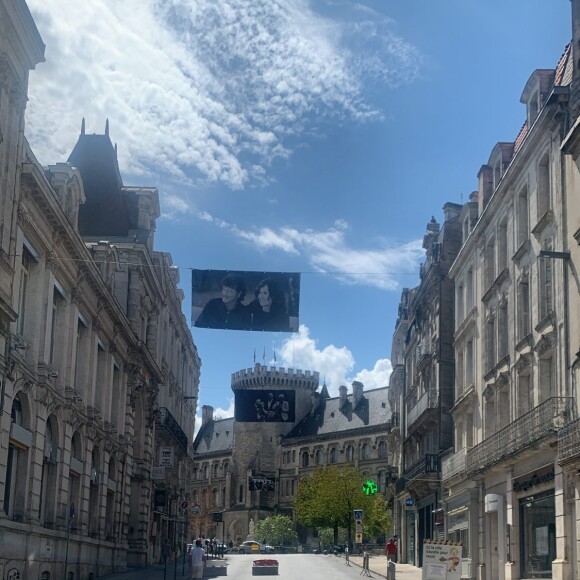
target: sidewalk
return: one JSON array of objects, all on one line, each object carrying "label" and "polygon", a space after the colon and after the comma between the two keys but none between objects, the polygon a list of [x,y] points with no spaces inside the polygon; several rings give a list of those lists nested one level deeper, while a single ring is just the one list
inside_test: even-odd
[{"label": "sidewalk", "polygon": [[[98,580],[186,580],[190,579],[191,573],[186,561],[184,567],[182,557],[177,559],[177,568],[175,565],[175,560],[168,560],[166,569],[164,564],[154,564],[142,567],[129,568],[125,571],[122,571],[114,574],[99,576]],[[207,567],[220,566],[224,564],[225,559],[212,558],[207,561]]]},{"label": "sidewalk", "polygon": [[[422,580],[422,569],[409,564],[396,563],[396,571],[395,576],[396,580]],[[369,558],[369,570],[372,574],[386,578],[387,570],[387,560],[385,556],[379,555],[371,555]],[[358,556],[350,555],[350,563],[362,568],[363,562],[362,556]]]}]

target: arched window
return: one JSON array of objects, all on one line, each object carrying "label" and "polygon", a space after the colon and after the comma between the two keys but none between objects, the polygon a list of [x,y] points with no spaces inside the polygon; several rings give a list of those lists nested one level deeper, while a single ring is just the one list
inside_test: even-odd
[{"label": "arched window", "polygon": [[218,477],[218,465],[217,463],[213,465],[213,477],[216,478]]},{"label": "arched window", "polygon": [[352,445],[348,445],[346,449],[346,460],[351,462],[354,461],[354,448]]},{"label": "arched window", "polygon": [[117,488],[116,479],[117,479],[116,468],[116,464],[114,458],[111,458],[108,465],[107,495],[106,502],[105,536],[109,541],[113,541],[115,537],[114,533],[116,522],[115,501]]},{"label": "arched window", "polygon": [[317,449],[315,455],[315,462],[318,466],[319,465],[323,463],[323,453],[322,449]]},{"label": "arched window", "polygon": [[333,464],[337,463],[338,459],[338,456],[337,449],[334,447],[330,449],[329,456],[329,461],[332,465]]},{"label": "arched window", "polygon": [[378,445],[378,454],[379,458],[386,458],[387,456],[387,445],[385,441],[380,441]]},{"label": "arched window", "polygon": [[308,467],[309,463],[309,456],[307,451],[303,451],[301,455],[301,464],[303,468],[304,468]]},{"label": "arched window", "polygon": [[364,443],[361,450],[361,459],[366,460],[370,459],[370,446],[368,443]]}]

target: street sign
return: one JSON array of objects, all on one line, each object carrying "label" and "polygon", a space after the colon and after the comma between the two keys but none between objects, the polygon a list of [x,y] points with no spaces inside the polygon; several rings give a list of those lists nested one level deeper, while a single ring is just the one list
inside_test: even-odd
[{"label": "street sign", "polygon": [[223,520],[223,513],[221,512],[213,512],[212,517],[212,521],[215,522],[222,522]]},{"label": "street sign", "polygon": [[413,510],[415,507],[415,499],[410,497],[405,499],[405,510]]},{"label": "street sign", "polygon": [[182,501],[181,504],[181,509],[187,509],[189,504],[188,501]]},{"label": "street sign", "polygon": [[362,532],[356,532],[355,535],[355,543],[359,544],[362,543],[362,539],[363,535]]},{"label": "street sign", "polygon": [[198,504],[194,504],[191,509],[191,512],[193,516],[199,516],[201,513],[201,506]]},{"label": "street sign", "polygon": [[377,483],[373,480],[368,480],[362,485],[362,489],[364,493],[368,496],[373,495],[378,492],[378,487]]},{"label": "street sign", "polygon": [[354,516],[355,520],[357,520],[362,519],[363,515],[363,510],[359,509],[355,509],[354,512]]}]

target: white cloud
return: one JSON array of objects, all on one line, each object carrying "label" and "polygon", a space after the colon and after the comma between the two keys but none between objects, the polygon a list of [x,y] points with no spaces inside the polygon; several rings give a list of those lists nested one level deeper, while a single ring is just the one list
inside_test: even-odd
[{"label": "white cloud", "polygon": [[251,230],[244,230],[236,225],[217,218],[206,212],[193,212],[199,220],[215,223],[220,228],[229,230],[232,234],[250,243],[260,250],[277,250],[293,255],[303,256],[315,271],[333,276],[345,284],[370,286],[391,291],[399,289],[399,275],[418,272],[419,264],[425,256],[421,238],[401,244],[389,243],[383,240],[376,240],[372,248],[353,248],[348,245],[347,236],[349,226],[345,220],[337,220],[332,228],[322,231],[308,229],[303,231],[289,227],[283,227],[276,231],[268,227]]},{"label": "white cloud", "polygon": [[326,122],[348,119],[360,120],[381,114],[365,97],[366,88],[377,80],[383,89],[414,79],[421,61],[415,49],[394,33],[390,21],[371,11],[361,12],[341,21],[315,13],[309,0],[175,0],[169,3],[152,0],[96,0],[86,4],[75,0],[28,0],[46,47],[46,61],[31,74],[26,133],[39,159],[45,164],[65,159],[78,135],[81,117],[86,117],[87,132],[103,132],[106,117],[111,118],[111,133],[120,144],[119,160],[123,174],[158,178],[162,175],[178,183],[220,182],[239,189],[250,182],[263,183],[273,159],[289,157],[298,136],[321,130]]},{"label": "white cloud", "polygon": [[315,370],[319,372],[321,384],[325,382],[331,396],[337,396],[339,386],[344,385],[348,386],[355,380],[362,382],[366,389],[370,389],[387,386],[392,368],[390,361],[386,359],[381,359],[376,362],[372,370],[364,369],[352,376],[352,372],[355,367],[355,358],[347,347],[338,347],[331,344],[321,348],[316,340],[311,338],[309,329],[305,325],[301,325],[298,333],[287,339],[277,351],[277,363],[285,367]]}]

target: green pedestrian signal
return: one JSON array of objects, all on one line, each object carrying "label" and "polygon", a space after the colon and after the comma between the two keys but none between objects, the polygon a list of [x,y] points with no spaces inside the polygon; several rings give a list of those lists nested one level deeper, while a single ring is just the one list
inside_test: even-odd
[{"label": "green pedestrian signal", "polygon": [[376,482],[372,480],[368,480],[362,485],[362,489],[364,493],[368,496],[373,495],[378,492],[378,486]]}]

